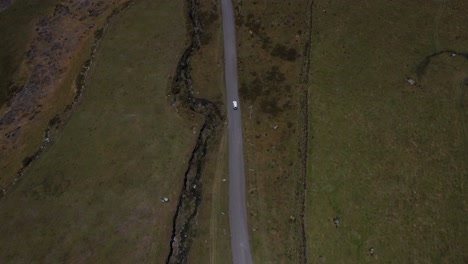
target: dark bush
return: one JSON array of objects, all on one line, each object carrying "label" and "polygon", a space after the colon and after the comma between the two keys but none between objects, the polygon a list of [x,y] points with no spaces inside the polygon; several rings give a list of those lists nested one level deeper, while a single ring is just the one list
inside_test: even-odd
[{"label": "dark bush", "polygon": [[271,38],[265,34],[261,36],[262,42],[262,49],[266,49],[264,50],[271,48],[272,42]]},{"label": "dark bush", "polygon": [[47,124],[51,127],[56,125],[60,123],[61,121],[61,120],[58,114],[54,116],[54,119],[53,117],[50,121],[49,119],[49,124]]},{"label": "dark bush", "polygon": [[262,111],[262,112],[270,114],[273,116],[277,116],[280,111],[281,111],[280,107],[278,107],[278,99],[276,98],[266,98],[262,100],[260,104],[260,108]]},{"label": "dark bush", "polygon": [[269,54],[274,57],[278,57],[284,60],[292,61],[296,61],[295,60],[297,56],[297,52],[296,49],[292,48],[289,48],[289,49],[285,46],[281,44],[276,44],[271,53]]},{"label": "dark bush", "polygon": [[254,15],[251,13],[249,13],[247,17],[247,20],[246,25],[249,29],[250,30],[257,35],[259,35],[261,30],[262,30],[262,24],[261,20],[257,19],[255,19]]},{"label": "dark bush", "polygon": [[278,66],[272,66],[271,70],[267,72],[265,79],[267,80],[276,84],[277,84],[281,83],[285,81],[285,75],[280,71]]},{"label": "dark bush", "polygon": [[212,25],[218,18],[218,14],[214,12],[201,12],[200,15],[201,24],[204,29],[205,29]]},{"label": "dark bush", "polygon": [[104,30],[105,29],[101,28],[99,29],[94,32],[94,36],[96,39],[100,39],[102,37]]},{"label": "dark bush", "polygon": [[34,158],[33,156],[29,156],[29,157],[24,158],[22,162],[23,166],[25,167],[29,165],[33,160]]},{"label": "dark bush", "polygon": [[287,53],[286,60],[291,61],[295,61],[297,56],[297,52],[296,49],[290,48]]}]

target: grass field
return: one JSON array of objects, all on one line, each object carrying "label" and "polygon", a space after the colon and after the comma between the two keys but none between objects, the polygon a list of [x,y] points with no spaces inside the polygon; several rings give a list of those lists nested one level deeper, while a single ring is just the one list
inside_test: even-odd
[{"label": "grass field", "polygon": [[[468,179],[468,142],[466,82],[468,75],[468,59],[460,54],[468,52],[465,33],[468,22],[465,12],[468,8],[466,1],[361,1],[357,2],[316,0],[314,5],[311,62],[311,83],[309,97],[310,132],[306,226],[309,263],[466,263],[468,259],[466,249],[467,223],[466,186]],[[433,57],[429,63],[424,63],[426,56],[445,50],[452,50]],[[407,81],[409,77],[417,83],[411,86]],[[340,219],[337,228],[334,219]],[[450,56],[453,51],[458,54],[454,57]]]},{"label": "grass field", "polygon": [[[361,1],[357,2],[314,0],[313,11],[310,86],[304,87],[302,72],[307,59],[304,47],[308,39],[306,12],[310,1],[235,1],[239,66],[240,102],[243,116],[249,222],[254,263],[304,263],[333,263],[466,263],[467,212],[465,187],[468,180],[468,95],[468,43],[465,37],[468,4],[461,0],[405,1]],[[163,263],[168,254],[174,217],[184,174],[202,121],[200,117],[182,110],[179,115],[166,97],[177,63],[187,43],[184,2],[139,0],[127,10],[113,18],[106,31],[87,79],[83,100],[61,130],[53,136],[48,149],[29,167],[19,183],[0,199],[0,263],[62,262],[71,263]],[[228,217],[227,130],[219,129],[220,133],[209,147],[201,178],[196,187],[202,190],[202,199],[189,234],[188,263],[228,263],[231,256]],[[215,1],[200,1],[202,28],[201,47],[190,60],[194,96],[212,101],[224,112],[224,94],[222,38],[220,8]],[[0,51],[0,106],[7,97],[6,86],[28,43],[27,35],[36,19],[50,11],[55,0],[39,6],[29,1],[17,0],[16,4],[0,14],[0,35],[13,35]],[[302,226],[303,176],[301,151],[304,135],[301,112],[308,87],[309,129],[305,230],[305,242]],[[160,203],[161,197],[169,197],[169,203]],[[416,80],[411,86],[407,79]]]},{"label": "grass field", "polygon": [[[196,136],[191,128],[197,120],[188,121],[180,117],[168,104],[165,97],[169,76],[174,70],[185,40],[185,28],[183,3],[178,1],[151,1],[141,0],[115,19],[106,32],[87,81],[83,102],[45,153],[40,156],[26,172],[19,184],[0,201],[0,261],[6,263],[55,262],[82,263],[117,263],[162,263],[167,256],[173,217],[187,161]],[[171,200],[165,204],[160,202],[161,197],[167,197]]]}]

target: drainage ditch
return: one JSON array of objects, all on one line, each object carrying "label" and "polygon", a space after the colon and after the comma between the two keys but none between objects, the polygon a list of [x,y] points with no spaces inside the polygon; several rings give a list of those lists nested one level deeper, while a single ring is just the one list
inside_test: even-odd
[{"label": "drainage ditch", "polygon": [[429,66],[429,65],[432,59],[440,55],[444,54],[448,54],[451,56],[461,56],[465,58],[466,59],[468,59],[468,53],[462,53],[452,50],[443,50],[445,51],[440,51],[429,55],[424,58],[416,67],[416,74],[419,80],[420,79],[426,74],[427,67]]},{"label": "drainage ditch", "polygon": [[192,240],[194,221],[201,201],[201,179],[206,158],[206,154],[210,144],[218,137],[218,130],[221,126],[223,118],[220,113],[218,106],[212,102],[205,99],[193,97],[193,90],[190,69],[190,61],[193,55],[199,50],[201,45],[200,40],[202,29],[199,14],[199,0],[191,0],[186,3],[186,8],[188,19],[188,25],[191,29],[191,33],[189,43],[177,65],[176,75],[172,82],[171,91],[172,105],[177,104],[204,117],[204,122],[198,136],[195,147],[190,158],[188,167],[184,175],[184,181],[177,207],[176,212],[173,218],[173,227],[169,252],[165,263],[186,263]]},{"label": "drainage ditch", "polygon": [[312,19],[314,0],[309,0],[308,6],[306,13],[307,23],[306,21],[307,40],[304,46],[304,52],[303,65],[301,71],[301,82],[303,87],[304,87],[302,99],[300,103],[300,114],[301,136],[298,147],[301,165],[300,172],[300,176],[297,189],[298,196],[297,198],[300,203],[300,220],[301,247],[299,250],[299,263],[307,263],[307,245],[305,229],[305,210],[307,186],[307,173],[309,129],[308,123],[309,119],[308,112],[309,89],[310,59],[310,55],[312,40]]}]

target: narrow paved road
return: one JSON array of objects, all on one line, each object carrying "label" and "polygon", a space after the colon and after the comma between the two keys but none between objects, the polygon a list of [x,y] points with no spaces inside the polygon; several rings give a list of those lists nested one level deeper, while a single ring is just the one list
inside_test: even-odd
[{"label": "narrow paved road", "polygon": [[[231,239],[232,260],[234,264],[248,264],[252,263],[250,248],[247,219],[245,180],[242,133],[241,110],[242,102],[239,101],[238,92],[237,65],[234,15],[231,0],[221,0],[222,4],[223,33],[224,41],[225,79],[227,98],[228,129],[229,145],[229,215]],[[232,102],[235,100],[239,102],[239,109],[234,111]]]}]

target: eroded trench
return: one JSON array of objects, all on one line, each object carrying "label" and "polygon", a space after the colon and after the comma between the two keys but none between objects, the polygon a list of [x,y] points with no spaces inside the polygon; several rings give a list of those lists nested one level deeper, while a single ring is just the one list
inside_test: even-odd
[{"label": "eroded trench", "polygon": [[192,227],[200,205],[202,192],[200,183],[206,158],[207,151],[211,143],[218,137],[223,118],[216,104],[208,100],[194,97],[190,69],[190,63],[192,56],[201,48],[200,38],[202,31],[199,14],[199,0],[191,0],[186,2],[185,8],[187,13],[189,30],[191,31],[188,46],[185,50],[178,63],[175,77],[174,77],[170,90],[173,105],[177,104],[204,117],[204,122],[201,128],[194,148],[192,152],[184,178],[183,186],[178,201],[176,212],[173,218],[173,227],[166,263],[186,263],[188,252],[190,248],[193,231]]}]

